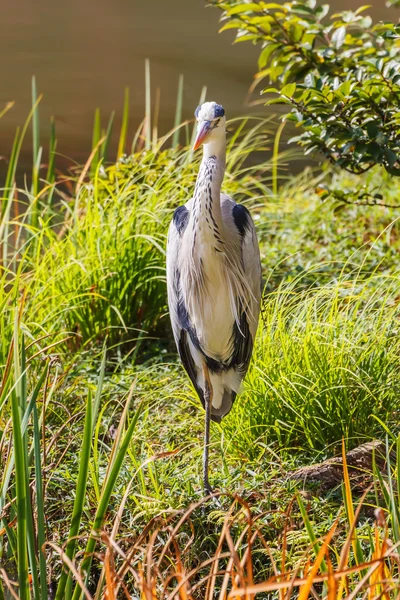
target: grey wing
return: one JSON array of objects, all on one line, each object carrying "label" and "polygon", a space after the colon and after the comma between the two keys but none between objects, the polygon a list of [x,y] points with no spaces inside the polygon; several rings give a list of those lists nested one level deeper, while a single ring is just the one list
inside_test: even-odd
[{"label": "grey wing", "polygon": [[254,341],[257,330],[261,306],[262,284],[262,276],[259,245],[256,230],[253,221],[249,212],[247,210],[247,224],[242,241],[242,254],[245,276],[252,293],[252,306],[251,310],[252,316],[249,320],[249,328]]},{"label": "grey wing", "polygon": [[256,335],[261,305],[262,279],[259,246],[255,227],[249,211],[245,206],[236,203],[225,194],[222,198],[223,217],[237,237],[240,249],[240,256],[243,266],[243,273],[249,292],[249,309],[246,314],[240,315],[240,328],[236,327],[235,335],[236,361],[240,370],[245,374],[249,364]]},{"label": "grey wing", "polygon": [[179,225],[177,225],[177,211],[183,207],[179,207],[175,212],[168,231],[166,255],[167,292],[168,296],[168,302],[171,324],[174,338],[177,345],[180,335],[180,328],[178,317],[179,285],[179,256],[181,241],[181,237],[179,229]]},{"label": "grey wing", "polygon": [[179,254],[181,250],[181,239],[187,225],[189,219],[191,202],[189,201],[186,205],[178,207],[175,211],[168,233],[167,249],[166,256],[168,302],[172,329],[175,341],[182,363],[192,382],[201,400],[203,401],[203,393],[197,382],[198,373],[190,349],[190,335],[189,333],[190,325],[187,313],[180,292],[180,280],[181,274],[179,268]]}]

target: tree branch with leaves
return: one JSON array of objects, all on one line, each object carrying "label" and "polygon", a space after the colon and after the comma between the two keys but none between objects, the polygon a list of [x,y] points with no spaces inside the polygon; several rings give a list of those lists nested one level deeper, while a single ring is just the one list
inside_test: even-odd
[{"label": "tree branch with leaves", "polygon": [[[208,0],[223,11],[221,30],[236,29],[236,42],[249,41],[260,46],[257,80],[267,84],[261,94],[274,95],[266,104],[286,104],[289,110],[285,118],[295,123],[302,133],[292,139],[303,147],[306,154],[316,151],[320,152],[332,163],[352,173],[362,174],[376,165],[383,166],[391,175],[400,176],[400,25],[392,23],[373,23],[371,17],[365,14],[367,7],[361,7],[355,11],[342,11],[329,17],[330,6],[315,0],[292,1],[281,4],[266,2],[245,2],[241,0]],[[393,0],[388,4],[400,7],[400,0]]]}]

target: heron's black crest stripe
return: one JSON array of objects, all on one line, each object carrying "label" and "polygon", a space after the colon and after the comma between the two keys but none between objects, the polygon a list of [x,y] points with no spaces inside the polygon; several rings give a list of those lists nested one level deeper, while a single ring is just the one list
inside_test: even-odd
[{"label": "heron's black crest stripe", "polygon": [[195,110],[194,115],[197,119],[199,113],[201,109],[201,105],[199,105]]},{"label": "heron's black crest stripe", "polygon": [[245,235],[246,231],[250,229],[251,225],[251,219],[250,214],[248,210],[244,205],[237,204],[233,207],[232,214],[233,218],[236,226],[239,232],[242,237]]},{"label": "heron's black crest stripe", "polygon": [[217,104],[216,104],[214,108],[214,117],[216,118],[220,118],[224,116],[225,115],[225,111],[223,107],[221,105]]},{"label": "heron's black crest stripe", "polygon": [[188,223],[189,217],[189,212],[186,207],[182,205],[175,210],[173,217],[173,221],[176,228],[181,237],[185,230]]}]

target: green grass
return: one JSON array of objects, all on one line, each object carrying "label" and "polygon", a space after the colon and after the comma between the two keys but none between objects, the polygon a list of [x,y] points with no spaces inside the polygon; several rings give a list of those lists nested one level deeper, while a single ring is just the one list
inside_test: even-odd
[{"label": "green grass", "polygon": [[[38,169],[40,153],[36,87],[33,83],[34,180],[29,191],[15,188],[18,153],[30,120],[16,138],[2,199],[0,287],[0,458],[4,467],[0,472],[0,581],[20,578],[19,597],[47,599],[51,585],[58,600],[80,598],[83,585],[101,597],[103,584],[110,579],[112,538],[122,553],[114,558],[119,568],[133,543],[139,544],[134,567],[139,574],[154,550],[156,557],[167,537],[166,522],[177,523],[186,507],[201,498],[201,465],[203,410],[176,356],[168,325],[164,269],[166,233],[173,209],[193,193],[199,158],[190,151],[191,125],[183,124],[179,136],[156,137],[157,122],[135,134],[132,155],[123,154],[129,143],[127,93],[116,164],[104,164],[110,141],[113,116],[103,128],[100,110],[95,115],[91,160],[61,183],[54,167],[56,144],[54,128],[50,141],[51,159],[45,173]],[[318,538],[330,531],[344,497],[338,488],[327,497],[310,497],[306,507],[294,499],[297,486],[287,475],[292,469],[340,453],[342,437],[349,448],[389,432],[395,440],[399,432],[399,268],[400,237],[397,213],[389,209],[346,207],[339,211],[331,204],[322,204],[314,190],[327,175],[290,177],[284,167],[288,156],[279,157],[280,188],[277,184],[277,154],[270,164],[264,157],[273,146],[272,123],[258,118],[231,121],[225,191],[250,206],[259,232],[265,287],[263,317],[244,392],[222,425],[212,425],[211,483],[226,493],[219,506],[196,510],[183,525],[177,544],[189,543],[182,559],[185,569],[198,567],[218,549],[222,525],[237,492],[250,504],[272,553],[268,559],[260,540],[252,552],[254,575],[259,582],[274,574],[274,561],[281,571],[305,567],[307,557],[313,556]],[[390,536],[399,541],[397,485],[399,470],[396,464],[385,478],[375,473],[375,487],[367,502],[383,505],[390,523]],[[365,562],[373,556],[373,525],[365,515],[356,523]],[[352,513],[346,498],[347,513],[341,514],[335,549],[345,542]],[[235,540],[243,533],[244,512],[235,505],[239,520],[231,525]],[[399,184],[389,179],[382,184],[391,198],[399,191]],[[351,178],[342,177],[333,182],[336,187],[351,185]],[[139,587],[131,570],[127,586]],[[371,172],[366,183],[372,185],[379,175]],[[148,546],[158,527],[163,528]],[[168,553],[169,565],[177,558]]]},{"label": "green grass", "polygon": [[353,446],[380,434],[382,430],[381,421],[394,431],[398,431],[400,378],[397,364],[400,351],[399,332],[399,308],[396,300],[400,281],[397,271],[389,275],[374,275],[369,279],[346,277],[307,292],[296,292],[296,288],[309,273],[305,272],[288,284],[282,285],[267,298],[263,315],[264,326],[255,351],[253,367],[247,381],[246,392],[235,412],[235,420],[227,420],[223,431],[236,449],[240,448],[244,455],[257,456],[259,441],[262,446],[273,443],[290,453],[294,449],[317,450],[328,456],[334,452],[334,447],[343,437]]}]

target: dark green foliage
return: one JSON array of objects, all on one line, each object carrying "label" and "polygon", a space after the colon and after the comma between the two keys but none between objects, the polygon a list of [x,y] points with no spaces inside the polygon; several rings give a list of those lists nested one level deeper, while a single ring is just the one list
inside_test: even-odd
[{"label": "dark green foliage", "polygon": [[[323,154],[333,163],[353,173],[362,173],[376,164],[381,165],[391,174],[400,176],[400,41],[400,26],[389,23],[373,24],[371,18],[365,15],[366,6],[354,11],[345,11],[329,16],[330,6],[314,0],[293,1],[282,4],[263,2],[245,3],[241,0],[210,1],[223,10],[224,29],[237,29],[237,41],[250,41],[261,46],[257,78],[275,84],[273,88],[266,87],[262,92],[276,95],[268,104],[286,104],[290,109],[289,119],[302,129],[302,134],[292,139],[303,146],[306,153],[317,151]],[[396,0],[392,5],[400,4]]]}]

